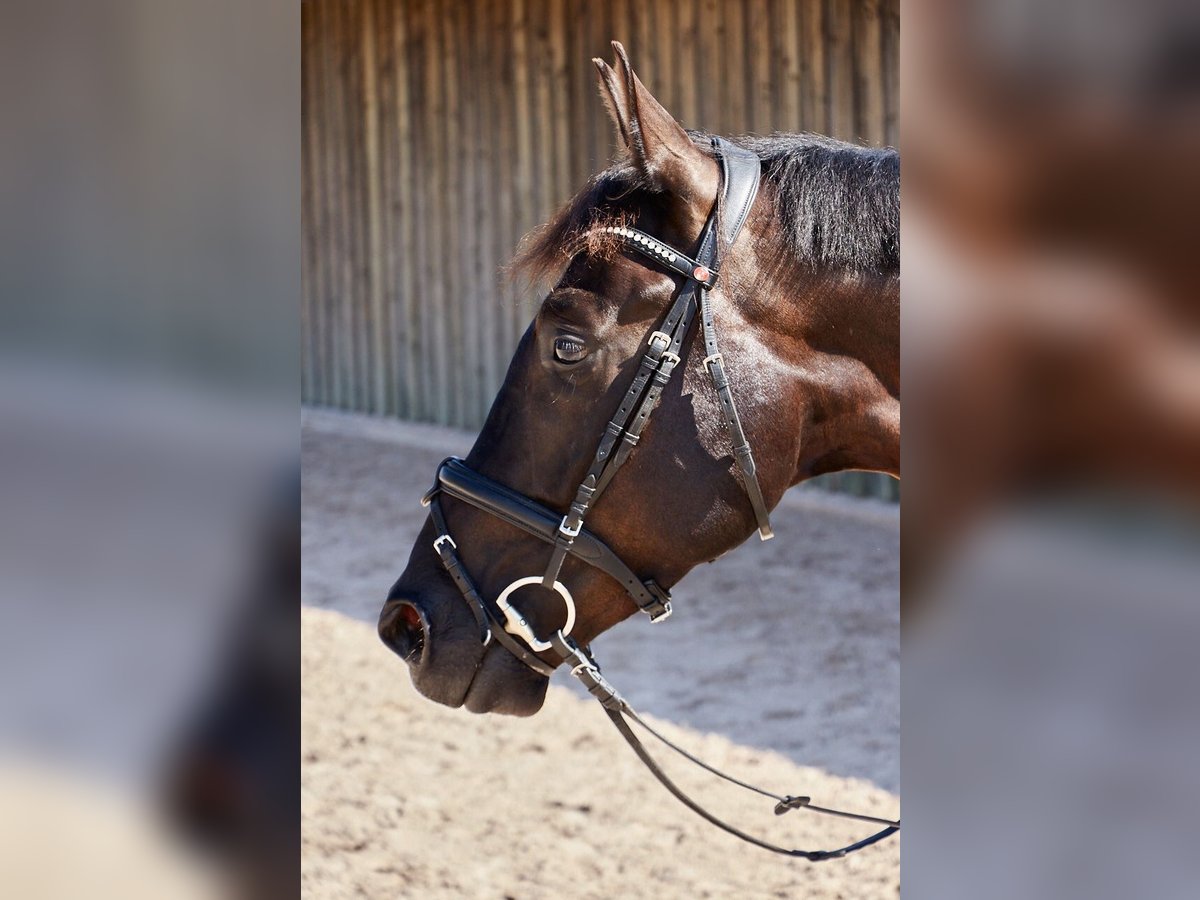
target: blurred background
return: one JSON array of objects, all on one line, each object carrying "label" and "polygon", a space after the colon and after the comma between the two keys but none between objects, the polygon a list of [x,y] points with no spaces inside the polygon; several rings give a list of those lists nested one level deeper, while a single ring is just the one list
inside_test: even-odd
[{"label": "blurred background", "polygon": [[299,264],[299,11],[294,3],[18,2],[0,11],[0,91],[6,121],[0,149],[0,850],[0,895],[7,897],[163,897],[241,894],[294,895],[298,852],[298,626],[296,614],[299,479],[296,431]]},{"label": "blurred background", "polygon": [[908,811],[902,879],[912,897],[1192,897],[1200,880],[1195,812],[1200,799],[1200,675],[1195,648],[1200,635],[1200,292],[1195,210],[1200,196],[1200,15],[1195,4],[904,0],[902,45],[904,474],[903,555],[903,773]]},{"label": "blurred background", "polygon": [[[897,138],[899,18],[898,3],[873,0],[617,0],[582,4],[571,0],[464,0],[450,4],[428,0],[313,0],[303,3],[303,217],[302,396],[306,404],[467,428],[480,427],[517,344],[543,298],[504,277],[520,237],[550,218],[616,151],[609,121],[598,113],[592,57],[611,55],[610,40],[622,40],[644,82],[685,127],[727,134],[813,131],[874,146],[895,145]],[[895,500],[899,483],[883,475],[841,472],[815,481],[825,487]]]}]

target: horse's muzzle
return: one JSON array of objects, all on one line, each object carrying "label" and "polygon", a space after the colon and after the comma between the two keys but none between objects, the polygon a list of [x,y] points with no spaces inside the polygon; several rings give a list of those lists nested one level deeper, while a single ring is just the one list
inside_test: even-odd
[{"label": "horse's muzzle", "polygon": [[496,712],[521,716],[531,715],[541,707],[547,682],[491,641],[486,647],[479,641],[477,625],[459,596],[430,591],[428,584],[420,591],[409,582],[404,588],[395,589],[381,611],[377,630],[383,643],[406,662],[414,688],[427,699],[452,707],[464,707],[472,712]]}]

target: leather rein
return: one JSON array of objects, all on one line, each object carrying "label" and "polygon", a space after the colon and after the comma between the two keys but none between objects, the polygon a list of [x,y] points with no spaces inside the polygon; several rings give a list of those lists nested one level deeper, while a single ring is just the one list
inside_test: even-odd
[{"label": "leather rein", "polygon": [[[672,612],[670,593],[650,579],[640,579],[601,539],[583,527],[586,514],[630,455],[681,358],[680,351],[694,318],[699,313],[706,355],[703,363],[719,399],[762,541],[773,537],[749,442],[741,425],[718,346],[709,292],[718,277],[718,244],[731,245],[744,224],[759,188],[760,162],[757,155],[718,137],[711,140],[722,171],[722,189],[701,233],[695,259],[635,228],[609,226],[603,230],[684,282],[659,327],[651,334],[634,379],[602,436],[590,466],[566,514],[561,514],[469,468],[461,459],[450,457],[439,465],[434,486],[421,501],[429,509],[437,535],[432,546],[475,617],[485,647],[493,638],[531,669],[548,678],[564,662],[600,704],[639,758],[672,795],[711,824],[753,845],[783,855],[817,861],[843,857],[899,832],[900,822],[813,805],[807,796],[778,795],[733,778],[689,754],[644,721],[607,680],[589,651],[569,636],[575,621],[575,601],[558,577],[567,554],[603,571],[618,582],[652,623],[664,621]],[[775,800],[776,816],[798,808],[885,826],[880,831],[840,849],[812,851],[780,847],[748,834],[716,817],[683,792],[662,770],[631,727],[630,721],[685,758],[724,780]],[[441,507],[442,494],[464,502],[553,545],[545,572],[515,580],[491,603],[485,601],[461,561]],[[508,599],[515,591],[536,583],[557,593],[568,611],[565,625],[544,641]],[[558,658],[554,665],[539,657],[542,652]]]}]

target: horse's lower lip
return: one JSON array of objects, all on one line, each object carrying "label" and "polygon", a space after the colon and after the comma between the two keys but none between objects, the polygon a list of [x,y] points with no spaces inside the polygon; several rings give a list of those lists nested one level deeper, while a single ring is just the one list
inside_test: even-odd
[{"label": "horse's lower lip", "polygon": [[[502,649],[489,647],[472,677],[459,704],[471,713],[480,714],[494,713],[524,717],[534,715],[543,704],[549,679],[532,673]],[[533,684],[524,684],[531,676],[535,679]],[[485,675],[484,670],[490,666],[492,670]],[[495,681],[498,676],[503,682]]]}]

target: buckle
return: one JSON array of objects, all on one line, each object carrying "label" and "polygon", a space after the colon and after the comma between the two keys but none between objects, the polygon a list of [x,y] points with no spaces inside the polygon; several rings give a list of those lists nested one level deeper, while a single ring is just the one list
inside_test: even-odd
[{"label": "buckle", "polygon": [[663,621],[671,616],[673,611],[671,602],[669,600],[662,604],[662,608],[658,612],[649,614],[649,622],[653,624]]},{"label": "buckle", "polygon": [[441,549],[441,545],[443,542],[448,543],[453,550],[457,550],[458,548],[456,543],[449,534],[444,534],[437,537],[433,542],[433,547],[440,555]]},{"label": "buckle", "polygon": [[648,339],[648,345],[654,348],[656,340],[661,340],[664,352],[671,344],[671,337],[662,331],[654,331]]},{"label": "buckle", "polygon": [[669,618],[672,613],[672,606],[670,593],[661,587],[652,579],[643,580],[643,585],[653,598],[655,602],[641,607],[642,611],[647,614],[651,623],[659,622]]},{"label": "buckle", "polygon": [[572,539],[576,537],[580,534],[582,527],[582,520],[573,530],[568,524],[568,516],[564,515],[558,529],[560,533]]},{"label": "buckle", "polygon": [[673,368],[681,362],[681,357],[673,352],[666,350],[660,355],[660,360],[666,360],[670,362],[670,367]]},{"label": "buckle", "polygon": [[702,365],[707,368],[712,361],[721,362],[723,365],[723,358],[722,354],[718,352],[704,358]]}]

